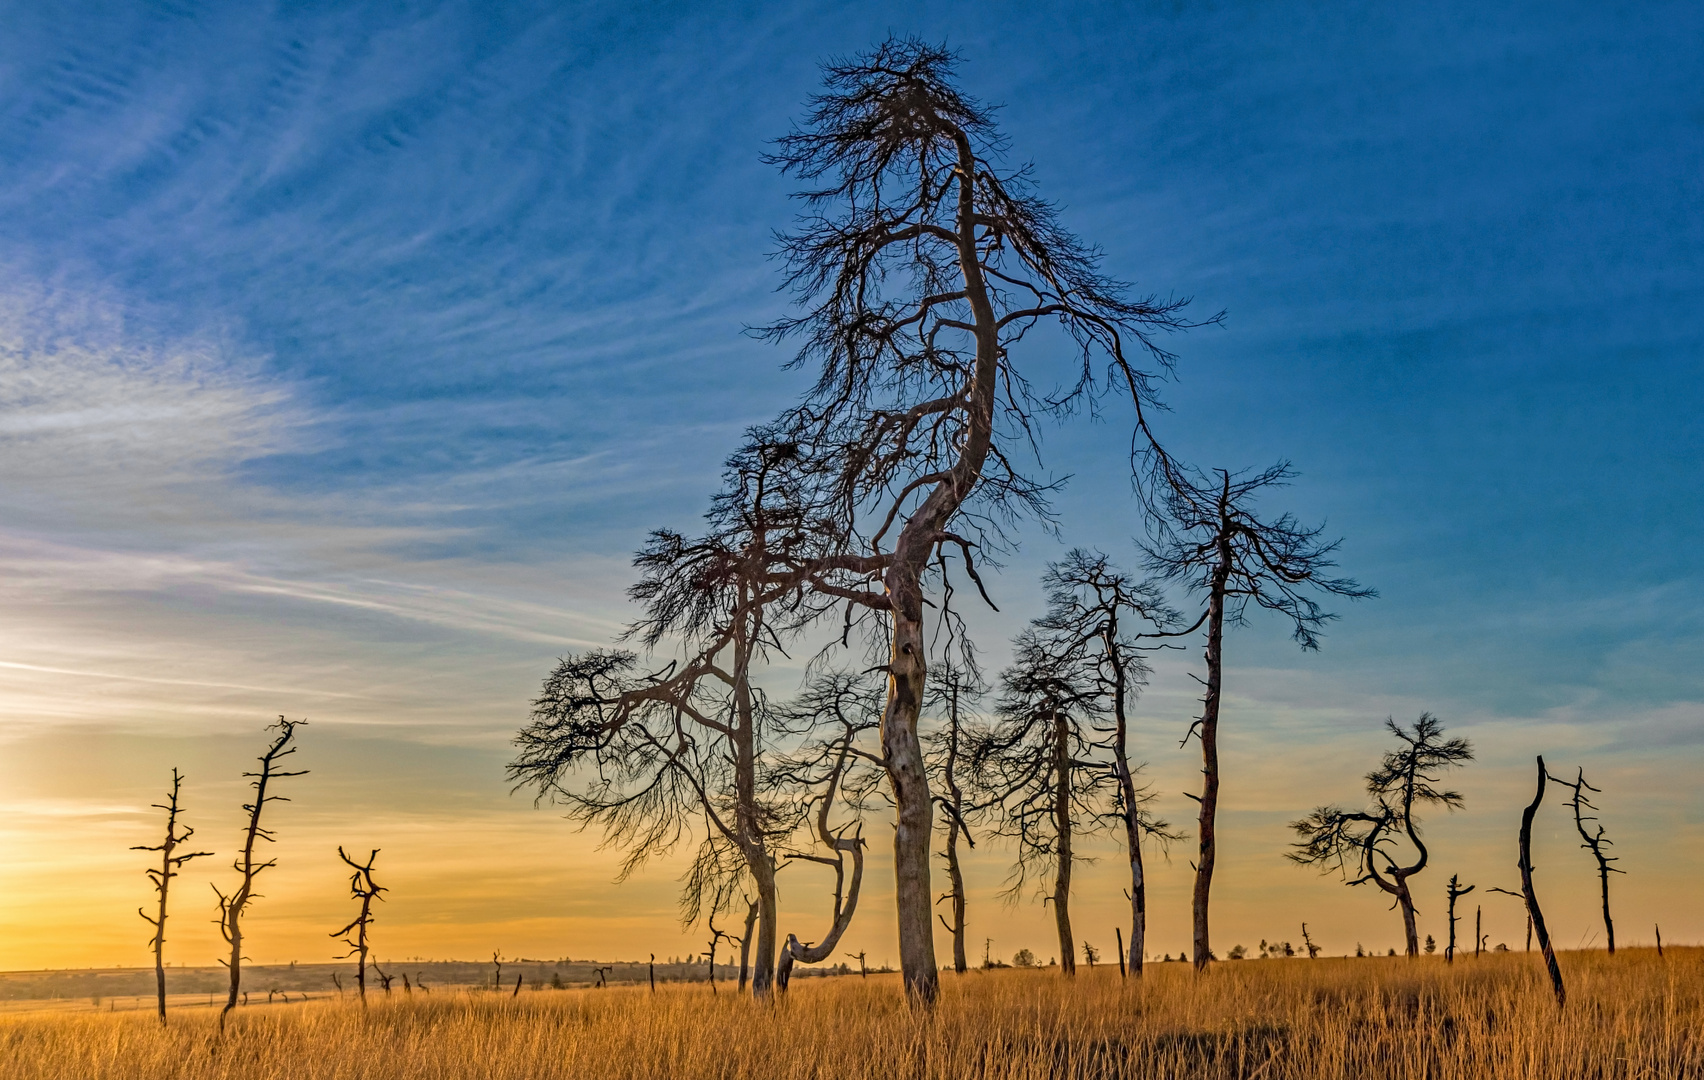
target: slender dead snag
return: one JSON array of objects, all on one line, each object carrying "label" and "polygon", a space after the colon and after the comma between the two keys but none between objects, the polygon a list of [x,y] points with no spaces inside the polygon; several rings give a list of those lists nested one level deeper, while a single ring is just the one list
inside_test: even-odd
[{"label": "slender dead snag", "polygon": [[1537,788],[1534,800],[1523,812],[1519,838],[1521,885],[1528,912],[1537,935],[1559,1008],[1566,1005],[1566,992],[1556,956],[1537,900],[1532,878],[1533,866],[1531,859],[1531,834],[1532,824],[1548,785],[1548,776],[1542,757],[1537,756]]},{"label": "slender dead snag", "polygon": [[612,966],[600,966],[593,969],[598,981],[596,984],[597,989],[606,987],[606,975],[614,970]]},{"label": "slender dead snag", "polygon": [[277,766],[279,761],[297,751],[290,744],[297,728],[307,721],[289,721],[280,715],[279,721],[266,730],[277,729],[279,733],[259,759],[262,765],[260,772],[245,772],[242,776],[252,778],[256,794],[253,803],[242,806],[250,813],[241,854],[233,866],[241,875],[238,887],[228,896],[214,886],[220,915],[219,922],[223,938],[230,945],[230,959],[223,962],[228,969],[230,980],[227,1000],[219,1015],[219,1030],[223,1034],[228,1014],[239,1004],[243,935],[240,921],[257,895],[254,891],[255,882],[261,872],[276,865],[275,859],[256,862],[255,846],[258,841],[275,842],[274,834],[260,825],[263,809],[271,801],[289,801],[286,797],[267,793],[272,780],[307,774],[307,770],[281,771]]},{"label": "slender dead snag", "polygon": [[1126,963],[1123,938],[1121,928],[1115,926],[1115,935],[1118,945],[1119,963],[1119,967],[1121,979],[1127,977]]},{"label": "slender dead snag", "polygon": [[1660,924],[1654,924],[1656,933],[1657,953],[1660,960],[1663,956],[1663,948],[1660,930]]},{"label": "slender dead snag", "polygon": [[342,984],[338,973],[332,972],[330,976],[341,998],[344,992],[344,988]]},{"label": "slender dead snag", "polygon": [[[517,971],[514,987],[511,993],[512,998],[517,997],[522,985],[523,973]],[[387,989],[388,992],[388,984]]]},{"label": "slender dead snag", "polygon": [[758,902],[748,900],[748,910],[744,924],[744,931],[740,939],[740,970],[738,992],[744,994],[747,985],[750,953],[754,927],[759,913]]},{"label": "slender dead snag", "polygon": [[405,971],[399,975],[404,984],[405,997],[411,997],[413,987]]},{"label": "slender dead snag", "polygon": [[1459,898],[1472,892],[1477,887],[1471,884],[1462,888],[1459,884],[1459,875],[1453,874],[1447,886],[1449,935],[1446,951],[1446,963],[1452,963],[1456,945],[1456,903]]},{"label": "slender dead snag", "polygon": [[[656,988],[655,973],[655,953],[649,954],[648,973],[649,988],[651,993],[654,993]],[[744,982],[743,971],[742,970],[741,989],[743,992]]]},{"label": "slender dead snag", "polygon": [[1475,927],[1475,957],[1480,956],[1484,947],[1485,937],[1482,932],[1482,905],[1476,904]]},{"label": "slender dead snag", "polygon": [[502,979],[501,975],[502,965],[500,957],[500,951],[494,951],[492,960],[494,967],[494,972],[492,990],[500,990],[502,983]]},{"label": "slender dead snag", "polygon": [[1576,781],[1571,783],[1554,776],[1549,779],[1572,791],[1570,802],[1577,831],[1582,839],[1582,847],[1591,852],[1597,864],[1600,881],[1601,909],[1606,935],[1608,954],[1613,955],[1615,951],[1615,936],[1609,901],[1609,874],[1626,872],[1609,865],[1618,858],[1606,855],[1604,848],[1614,843],[1605,838],[1603,825],[1598,824],[1595,833],[1588,831],[1586,822],[1597,822],[1597,817],[1585,814],[1586,810],[1597,810],[1586,796],[1586,792],[1600,793],[1602,789],[1597,789],[1584,780],[1583,768],[1579,768]]},{"label": "slender dead snag", "polygon": [[929,738],[931,773],[945,793],[938,798],[944,812],[945,835],[942,854],[945,858],[950,886],[936,902],[951,901],[952,921],[938,915],[953,941],[953,970],[960,975],[968,971],[965,944],[967,899],[959,852],[960,837],[974,850],[975,843],[964,821],[968,809],[961,781],[965,711],[986,690],[972,665],[948,659],[928,672],[929,704],[944,713],[944,726]]},{"label": "slender dead snag", "polygon": [[[373,866],[380,849],[373,849],[367,861],[363,864],[352,859],[340,845],[337,854],[353,871],[350,882],[352,897],[360,902],[359,911],[355,918],[344,927],[328,935],[342,940],[351,950],[336,959],[357,958],[357,980],[358,996],[362,1005],[366,1005],[365,992],[369,950],[369,931],[373,921],[372,904],[387,889],[377,885],[373,878]],[[388,979],[385,987],[388,993]]]},{"label": "slender dead snag", "polygon": [[867,978],[866,956],[866,952],[861,951],[857,954],[846,954],[847,956],[855,958],[859,960],[859,969],[861,978]]},{"label": "slender dead snag", "polygon": [[1302,923],[1302,934],[1304,941],[1304,945],[1309,959],[1316,959],[1320,951],[1320,947],[1312,942],[1308,930],[1306,922]]},{"label": "slender dead snag", "polygon": [[376,961],[371,961],[370,964],[376,977],[380,980],[382,990],[384,994],[389,995],[391,991],[391,986],[394,976],[384,972],[380,967]]},{"label": "slender dead snag", "polygon": [[178,848],[193,836],[194,828],[185,825],[179,832],[178,817],[180,811],[179,798],[182,777],[175,767],[172,774],[172,784],[167,804],[151,804],[167,812],[167,821],[162,844],[155,846],[133,846],[131,850],[156,851],[161,853],[161,867],[146,870],[158,896],[157,914],[151,917],[142,909],[138,908],[138,914],[155,928],[149,945],[154,954],[155,964],[158,1017],[163,1026],[167,1021],[166,1006],[166,984],[163,950],[168,909],[168,893],[171,880],[178,875],[184,863],[194,858],[212,855],[212,851],[176,854]]},{"label": "slender dead snag", "polygon": [[[1422,713],[1410,731],[1388,719],[1385,727],[1403,744],[1398,750],[1385,753],[1381,766],[1366,776],[1366,788],[1374,803],[1367,811],[1352,812],[1336,807],[1322,807],[1291,825],[1301,838],[1286,857],[1299,864],[1339,870],[1347,878],[1351,861],[1361,875],[1347,882],[1352,886],[1370,882],[1393,897],[1403,916],[1406,953],[1412,959],[1420,953],[1410,878],[1426,868],[1430,854],[1422,839],[1416,809],[1422,805],[1441,805],[1450,811],[1462,807],[1461,793],[1436,786],[1444,768],[1463,766],[1473,759],[1471,745],[1461,738],[1443,739],[1443,725],[1429,713]],[[1404,844],[1415,853],[1406,866],[1396,860]]]},{"label": "slender dead snag", "polygon": [[718,992],[715,983],[715,959],[718,943],[724,939],[732,939],[730,935],[714,926],[714,913],[712,912],[708,919],[708,925],[712,935],[709,941],[709,950],[707,954],[707,962],[708,978],[713,994]]}]

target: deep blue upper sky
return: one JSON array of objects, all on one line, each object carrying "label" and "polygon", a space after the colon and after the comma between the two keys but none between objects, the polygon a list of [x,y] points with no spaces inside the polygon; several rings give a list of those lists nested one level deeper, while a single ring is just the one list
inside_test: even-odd
[{"label": "deep blue upper sky", "polygon": [[[1105,249],[1110,272],[1229,318],[1173,342],[1181,357],[1163,432],[1178,451],[1205,465],[1298,464],[1289,504],[1345,536],[1344,567],[1384,592],[1334,631],[1325,662],[1374,670],[1393,688],[1527,713],[1571,702],[1649,706],[1704,696],[1698,411],[1704,403],[1704,7],[1678,4],[1172,5],[278,5],[11,4],[0,41],[0,274],[34,293],[39,340],[77,339],[80,296],[120,312],[127,341],[209,340],[288,393],[307,421],[285,446],[233,451],[245,489],[408,531],[394,545],[406,557],[525,562],[569,551],[618,555],[655,524],[691,525],[738,430],[782,408],[801,384],[779,352],[740,333],[782,309],[771,234],[793,214],[788,184],[759,158],[816,86],[818,63],[900,31],[961,49],[966,88],[997,104],[1014,149],[1073,228]],[[1065,537],[1119,547],[1133,532],[1115,411],[1105,423],[1052,434],[1047,464],[1072,479]],[[1010,572],[1007,595],[1033,593],[1033,563],[1057,549],[1038,536]],[[1279,634],[1250,636],[1249,654],[1277,664],[1287,648]]]}]

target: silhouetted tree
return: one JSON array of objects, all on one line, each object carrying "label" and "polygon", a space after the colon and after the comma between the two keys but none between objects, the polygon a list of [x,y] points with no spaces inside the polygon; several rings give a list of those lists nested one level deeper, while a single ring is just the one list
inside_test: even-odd
[{"label": "silhouetted tree", "polygon": [[[1063,413],[1110,390],[1130,393],[1137,415],[1139,471],[1155,461],[1141,410],[1152,401],[1153,374],[1137,367],[1125,346],[1145,347],[1162,367],[1172,360],[1151,335],[1183,327],[1180,302],[1125,299],[1123,286],[1100,273],[1098,253],[1061,228],[1051,206],[1032,194],[1026,172],[999,166],[1003,142],[987,109],[957,89],[950,52],[910,39],[891,39],[869,53],[832,65],[804,123],[782,139],[769,161],[814,186],[801,194],[811,211],[781,245],[803,314],[766,328],[766,337],[801,341],[795,364],[817,368],[819,381],[782,423],[817,468],[814,503],[835,516],[839,550],[810,565],[812,589],[886,619],[890,678],[882,750],[896,807],[895,866],[901,966],[907,991],[929,1002],[936,994],[930,861],[932,800],[917,725],[928,682],[923,598],[943,548],[956,548],[973,578],[972,547],[994,537],[1009,513],[1047,514],[1044,487],[1023,475],[1016,457],[1032,446],[1033,420],[1044,411]],[[1017,363],[1028,335],[1043,323],[1058,326],[1075,350],[1072,372],[1060,393],[1041,398],[1029,390],[1034,367]]]},{"label": "silhouetted tree", "polygon": [[1457,917],[1455,913],[1456,903],[1459,898],[1472,892],[1477,886],[1471,885],[1463,887],[1459,885],[1459,876],[1453,874],[1447,886],[1448,906],[1449,940],[1446,949],[1446,963],[1452,963],[1456,945],[1456,928]]},{"label": "silhouetted tree", "polygon": [[1521,875],[1521,887],[1532,927],[1536,932],[1559,1009],[1566,1004],[1566,992],[1559,966],[1536,895],[1532,876],[1534,867],[1531,858],[1531,836],[1532,824],[1548,786],[1549,778],[1542,756],[1537,756],[1537,787],[1534,800],[1524,809],[1519,834],[1519,867]]},{"label": "silhouetted tree", "polygon": [[1304,650],[1317,650],[1321,628],[1335,616],[1318,606],[1316,593],[1357,599],[1377,595],[1351,579],[1328,576],[1339,541],[1322,539],[1322,528],[1302,526],[1288,513],[1267,521],[1256,514],[1252,505],[1265,489],[1281,485],[1295,474],[1285,462],[1251,476],[1218,470],[1216,480],[1175,469],[1168,472],[1164,516],[1158,519],[1148,551],[1150,569],[1206,598],[1205,610],[1190,631],[1205,624],[1205,689],[1202,712],[1187,734],[1199,737],[1203,756],[1203,783],[1197,827],[1198,848],[1192,905],[1195,967],[1202,971],[1210,956],[1209,908],[1211,884],[1216,862],[1216,816],[1219,794],[1218,734],[1223,686],[1223,634],[1226,626],[1244,625],[1249,605],[1274,611],[1291,620],[1293,637]]},{"label": "silhouetted tree", "polygon": [[1609,874],[1626,872],[1609,865],[1618,859],[1605,853],[1604,848],[1614,843],[1604,836],[1604,826],[1597,824],[1595,833],[1588,830],[1586,822],[1597,822],[1597,818],[1584,812],[1597,809],[1589,800],[1585,792],[1600,793],[1601,789],[1595,788],[1584,780],[1583,768],[1579,768],[1575,782],[1568,782],[1552,775],[1551,781],[1571,790],[1570,803],[1577,831],[1582,839],[1582,847],[1591,852],[1597,865],[1600,881],[1601,910],[1606,934],[1608,954],[1613,955],[1615,951],[1615,936],[1609,901]]},{"label": "silhouetted tree", "polygon": [[373,919],[372,904],[387,889],[377,885],[373,877],[373,866],[380,849],[373,849],[366,863],[358,863],[349,856],[340,845],[338,851],[339,858],[353,870],[350,881],[351,896],[360,902],[359,912],[353,920],[329,936],[341,939],[351,950],[337,958],[357,957],[357,983],[359,1000],[365,1005],[366,970],[369,952],[369,931]]},{"label": "silhouetted tree", "polygon": [[243,777],[252,778],[256,794],[253,803],[242,805],[249,815],[240,856],[232,866],[241,874],[237,887],[228,896],[214,886],[220,915],[219,922],[222,935],[230,948],[229,960],[225,961],[229,974],[229,990],[226,1002],[219,1015],[219,1029],[223,1033],[228,1013],[237,1006],[240,990],[243,935],[241,921],[255,897],[254,886],[259,873],[276,865],[275,858],[257,862],[255,848],[257,841],[275,842],[274,833],[260,825],[263,809],[271,801],[289,801],[286,797],[268,793],[272,781],[306,774],[307,770],[283,771],[277,767],[280,761],[296,752],[296,747],[290,746],[297,728],[307,721],[290,721],[281,716],[277,723],[266,729],[279,731],[259,760],[262,766],[260,772],[244,772]]},{"label": "silhouetted tree", "polygon": [[[1419,956],[1414,904],[1408,880],[1425,869],[1430,854],[1420,835],[1417,807],[1439,805],[1454,811],[1463,804],[1459,792],[1436,786],[1444,769],[1463,766],[1474,757],[1469,743],[1461,738],[1443,739],[1443,725],[1429,713],[1422,713],[1410,731],[1388,719],[1386,727],[1402,746],[1385,754],[1380,767],[1367,775],[1366,788],[1373,801],[1369,810],[1350,812],[1334,806],[1320,807],[1307,817],[1291,824],[1302,838],[1287,857],[1300,864],[1336,868],[1346,875],[1352,862],[1360,874],[1348,882],[1351,886],[1371,881],[1394,898],[1403,915],[1407,956]],[[1396,858],[1403,842],[1413,850],[1412,861],[1403,866]]]},{"label": "silhouetted tree", "polygon": [[162,845],[152,846],[134,846],[130,849],[162,853],[159,869],[150,868],[145,871],[153,884],[158,897],[157,915],[151,917],[142,909],[138,908],[138,914],[155,928],[149,944],[155,959],[158,1018],[163,1026],[166,1022],[166,981],[163,954],[170,882],[178,875],[183,865],[194,858],[215,854],[201,851],[178,854],[178,848],[193,836],[194,828],[187,826],[179,827],[181,775],[174,767],[167,803],[151,805],[168,813]]}]

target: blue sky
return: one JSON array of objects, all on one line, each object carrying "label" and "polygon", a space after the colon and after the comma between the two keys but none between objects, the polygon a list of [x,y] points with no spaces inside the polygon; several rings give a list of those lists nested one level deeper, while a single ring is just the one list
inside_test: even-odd
[{"label": "blue sky", "polygon": [[[1176,451],[1205,465],[1297,464],[1286,504],[1344,536],[1343,566],[1384,596],[1346,611],[1319,657],[1301,657],[1269,623],[1237,635],[1231,689],[1266,728],[1264,751],[1298,760],[1321,740],[1349,739],[1337,792],[1298,792],[1274,809],[1351,796],[1377,719],[1429,707],[1476,732],[1510,769],[1547,745],[1608,763],[1680,818],[1694,850],[1704,851],[1700,808],[1661,778],[1704,763],[1704,651],[1700,407],[1704,405],[1704,13],[1693,4],[1165,5],[100,5],[9,4],[0,49],[0,564],[13,627],[0,637],[0,723],[15,754],[14,792],[40,812],[72,813],[77,731],[154,738],[160,764],[188,737],[227,738],[281,711],[314,716],[392,762],[425,745],[463,748],[436,786],[490,793],[491,815],[512,814],[493,769],[550,659],[620,628],[626,555],[652,526],[692,524],[738,431],[784,407],[802,384],[777,351],[741,333],[783,310],[771,233],[790,222],[789,185],[759,159],[815,87],[818,62],[902,31],[948,42],[1068,225],[1105,249],[1109,272],[1228,319],[1173,341],[1181,357],[1161,430]],[[1133,517],[1117,415],[1048,433],[1047,468],[1070,476],[1063,537],[1128,556]],[[984,628],[998,642],[1036,607],[1035,573],[1061,546],[1032,532],[995,587],[1006,613]],[[1156,746],[1186,718],[1190,688],[1179,669],[1154,686]]]}]

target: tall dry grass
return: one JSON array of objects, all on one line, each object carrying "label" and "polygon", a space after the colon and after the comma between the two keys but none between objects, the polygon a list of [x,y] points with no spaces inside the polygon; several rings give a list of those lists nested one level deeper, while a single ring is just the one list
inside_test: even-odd
[{"label": "tall dry grass", "polygon": [[797,981],[788,1000],[772,1008],[698,986],[521,993],[392,997],[364,1010],[348,1002],[240,1010],[221,1040],[207,1011],[179,1013],[166,1031],[142,1014],[0,1017],[0,1072],[9,1080],[285,1080],[422,1080],[586,1078],[870,1078],[876,1080],[1075,1077],[1230,1078],[1424,1078],[1704,1078],[1704,949],[1671,949],[1665,960],[1646,950],[1564,956],[1571,999],[1559,1013],[1535,957],[1517,954],[1444,964],[1437,958],[1223,962],[1199,980],[1183,964],[1154,967],[1140,983],[1124,983],[1105,965],[1068,983],[1052,972],[1004,971],[944,979],[941,1002],[931,1014],[907,1009],[892,978]]}]

